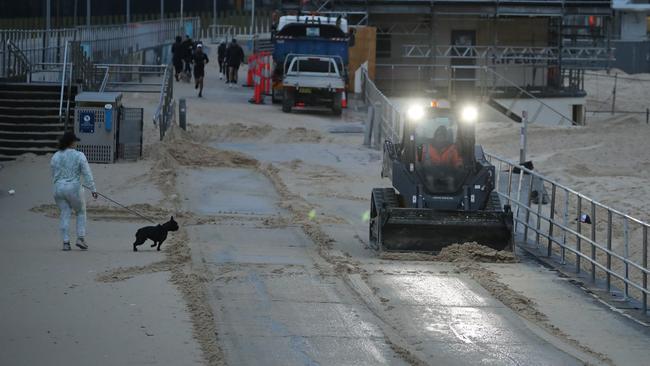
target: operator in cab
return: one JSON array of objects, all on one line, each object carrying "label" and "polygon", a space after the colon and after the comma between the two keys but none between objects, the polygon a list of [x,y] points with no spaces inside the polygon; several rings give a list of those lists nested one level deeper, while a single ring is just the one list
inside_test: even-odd
[{"label": "operator in cab", "polygon": [[417,145],[421,147],[421,151],[416,152],[422,156],[417,160],[423,160],[427,165],[440,166],[447,166],[455,168],[459,168],[463,165],[463,161],[458,149],[456,142],[457,134],[457,126],[453,118],[448,113],[443,110],[431,108],[427,112],[423,122],[418,124],[415,128],[415,133]]}]

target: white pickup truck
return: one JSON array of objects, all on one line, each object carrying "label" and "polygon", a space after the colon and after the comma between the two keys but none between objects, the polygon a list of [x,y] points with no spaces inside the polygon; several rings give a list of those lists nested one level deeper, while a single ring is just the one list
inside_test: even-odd
[{"label": "white pickup truck", "polygon": [[342,111],[342,99],[346,82],[341,58],[337,56],[290,55],[285,60],[285,72],[282,80],[283,96],[282,111],[289,114],[293,107],[316,106],[325,106],[331,108],[335,115],[340,115]]}]

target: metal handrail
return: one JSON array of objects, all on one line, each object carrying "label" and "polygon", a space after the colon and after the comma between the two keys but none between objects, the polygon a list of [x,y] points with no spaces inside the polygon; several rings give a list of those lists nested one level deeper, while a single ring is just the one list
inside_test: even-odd
[{"label": "metal handrail", "polygon": [[108,66],[100,66],[96,65],[97,68],[100,69],[105,69],[105,71],[103,79],[101,84],[99,90],[100,93],[105,91],[109,78],[109,73],[110,67]]},{"label": "metal handrail", "polygon": [[161,85],[159,103],[154,114],[153,119],[154,125],[159,127],[161,142],[164,137],[166,131],[169,126],[169,122],[173,116],[173,73],[171,64],[166,66]]},{"label": "metal handrail", "polygon": [[[650,228],[650,224],[590,198],[570,188],[540,174],[501,157],[491,154],[485,153],[489,160],[499,162],[499,171],[508,172],[508,182],[512,181],[512,173],[515,168],[521,170],[517,192],[520,193],[522,184],[521,177],[529,175],[531,183],[535,178],[552,186],[554,193],[557,189],[566,192],[567,201],[570,194],[577,198],[579,203],[584,201],[586,205],[591,205],[593,213],[597,207],[607,211],[607,232],[612,234],[613,230],[611,217],[616,216],[623,220],[625,226],[624,233],[629,231],[630,223],[637,224],[644,234],[640,242],[643,253],[640,264],[629,257],[617,253],[611,249],[611,238],[608,233],[607,245],[600,244],[594,237],[587,236],[568,226],[567,222],[562,222],[554,217],[552,212],[550,216],[541,213],[540,204],[538,210],[532,209],[528,199],[524,200],[520,197],[511,197],[515,192],[509,188],[507,192],[499,192],[500,184],[496,184],[498,195],[525,212],[515,215],[515,221],[524,226],[524,242],[528,241],[528,230],[548,240],[547,255],[552,255],[551,243],[558,245],[562,251],[562,261],[565,257],[563,252],[567,250],[576,256],[576,273],[581,270],[581,259],[586,260],[588,264],[592,266],[592,281],[596,279],[596,268],[606,273],[607,289],[611,291],[610,279],[613,275],[625,284],[624,295],[629,298],[628,286],[640,291],[642,308],[645,313],[648,309],[648,296],[650,292],[647,286],[647,279],[650,272],[647,261],[648,242],[647,233]],[[576,239],[576,243],[585,243],[592,251],[591,255],[584,254],[580,248],[580,244],[574,247],[565,242],[568,235]],[[622,262],[625,270],[625,274],[618,273],[611,268],[612,258]],[[640,272],[641,280],[636,281],[628,275],[631,268]],[[606,265],[599,262],[596,256],[596,250],[606,255]],[[553,235],[552,228],[557,228],[564,239],[560,240]],[[546,232],[541,228],[540,220],[548,223],[549,227]],[[629,246],[627,234],[623,237],[625,246]],[[569,213],[565,212],[557,217],[567,217]],[[591,225],[598,225],[593,217]],[[503,164],[507,165],[508,169],[502,169]],[[531,224],[531,213],[535,218]],[[519,225],[514,225],[516,232]],[[539,245],[538,238],[535,243]],[[554,200],[551,205],[555,205]]]},{"label": "metal handrail", "polygon": [[[61,74],[60,98],[59,105],[59,123],[63,122],[62,121],[63,115],[63,101],[65,82],[67,66],[68,58],[68,54],[69,42],[66,41],[64,51],[64,59]],[[65,123],[66,124],[65,128],[67,131],[67,117]]]},{"label": "metal handrail", "polygon": [[[9,57],[13,54],[14,56],[21,64],[25,68],[24,75],[25,73],[26,82],[31,82],[31,63],[23,52],[18,46],[13,43],[11,39],[7,39],[6,46],[8,51]],[[16,70],[12,70],[16,73],[19,72]],[[6,75],[9,76],[8,72],[4,74],[8,74]],[[7,65],[4,66],[7,67]]]}]

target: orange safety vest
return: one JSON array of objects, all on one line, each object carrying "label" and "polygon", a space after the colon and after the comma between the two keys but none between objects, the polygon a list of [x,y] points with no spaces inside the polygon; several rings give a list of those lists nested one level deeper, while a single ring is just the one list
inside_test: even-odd
[{"label": "orange safety vest", "polygon": [[429,156],[430,160],[433,164],[446,165],[451,165],[455,167],[460,167],[462,164],[462,159],[455,144],[450,145],[439,152],[433,145],[429,144],[428,149]]}]

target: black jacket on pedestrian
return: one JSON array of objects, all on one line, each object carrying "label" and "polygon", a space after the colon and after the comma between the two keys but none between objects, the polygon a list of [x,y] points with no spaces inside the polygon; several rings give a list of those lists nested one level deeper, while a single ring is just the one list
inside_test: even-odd
[{"label": "black jacket on pedestrian", "polygon": [[235,67],[239,67],[244,61],[245,56],[243,50],[239,45],[235,43],[236,44],[231,44],[228,48],[226,52],[226,61],[229,66]]},{"label": "black jacket on pedestrian", "polygon": [[172,46],[171,50],[172,54],[172,58],[173,62],[176,62],[182,60],[184,56],[184,51],[182,47],[182,42],[175,42]]},{"label": "black jacket on pedestrian", "polygon": [[219,63],[221,63],[225,60],[227,48],[226,43],[221,43],[218,48],[218,57]]},{"label": "black jacket on pedestrian", "polygon": [[194,66],[194,75],[196,78],[205,76],[204,75],[204,71],[205,65],[206,64],[210,61],[209,60],[206,54],[202,52],[195,52],[193,56],[192,55],[192,59]]},{"label": "black jacket on pedestrian", "polygon": [[191,39],[187,39],[182,42],[181,46],[182,50],[182,59],[186,61],[187,62],[191,62],[192,55],[193,53],[194,43]]}]

